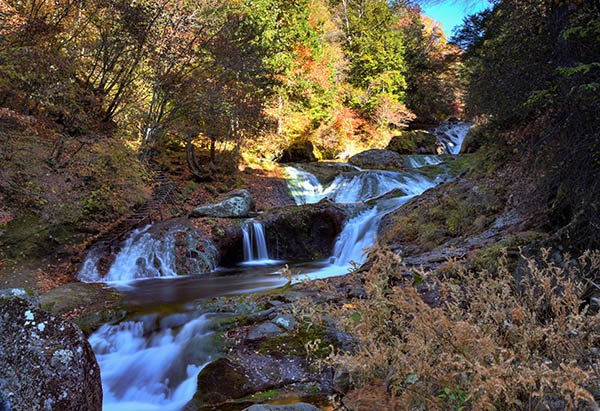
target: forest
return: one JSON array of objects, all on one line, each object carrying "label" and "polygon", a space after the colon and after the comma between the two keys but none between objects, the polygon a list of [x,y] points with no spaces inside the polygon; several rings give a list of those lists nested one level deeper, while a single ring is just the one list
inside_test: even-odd
[{"label": "forest", "polygon": [[[595,410],[600,400],[600,0],[489,0],[452,31],[422,11],[436,1],[395,0],[0,0],[0,410],[473,410]],[[466,1],[452,4],[467,11],[477,3]]]}]

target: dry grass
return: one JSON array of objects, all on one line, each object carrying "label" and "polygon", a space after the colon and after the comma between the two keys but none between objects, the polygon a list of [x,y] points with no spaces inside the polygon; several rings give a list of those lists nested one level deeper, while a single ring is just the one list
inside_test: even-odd
[{"label": "dry grass", "polygon": [[[497,271],[470,271],[458,263],[448,264],[443,274],[417,273],[430,288],[438,289],[441,302],[436,308],[426,304],[415,287],[408,285],[395,285],[391,279],[400,277],[400,272],[406,270],[392,253],[378,249],[375,253],[374,264],[363,279],[367,298],[355,299],[341,306],[330,304],[326,307],[327,315],[333,317],[343,329],[357,337],[360,346],[354,353],[338,353],[332,360],[332,366],[349,369],[356,389],[360,392],[376,381],[381,381],[396,409],[508,410],[583,409],[596,404],[590,390],[598,387],[600,366],[598,349],[600,316],[589,312],[581,297],[592,275],[597,277],[600,269],[600,252],[588,253],[576,260],[565,259],[568,263],[556,264],[547,251],[542,251],[539,259],[522,258],[516,273],[510,272],[503,258]],[[322,309],[303,303],[303,316],[323,317]]]}]

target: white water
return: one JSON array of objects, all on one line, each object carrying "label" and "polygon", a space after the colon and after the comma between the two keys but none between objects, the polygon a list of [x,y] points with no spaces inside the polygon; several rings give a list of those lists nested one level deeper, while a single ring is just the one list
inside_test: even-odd
[{"label": "white water", "polygon": [[164,277],[177,276],[175,261],[175,237],[169,232],[160,239],[156,239],[148,232],[150,225],[140,229],[134,230],[123,245],[121,250],[116,256],[107,274],[103,276],[99,273],[97,265],[101,255],[95,250],[91,249],[78,275],[79,279],[84,282],[118,282],[129,281],[141,278]]},{"label": "white water", "polygon": [[316,203],[326,198],[338,203],[344,203],[363,202],[380,197],[394,190],[408,187],[402,174],[394,172],[374,170],[368,170],[349,173],[343,173],[337,176],[330,185],[324,188],[315,176],[308,172],[294,167],[285,167],[289,177],[288,182],[293,198],[298,205]]},{"label": "white water", "polygon": [[430,165],[435,165],[439,164],[443,162],[443,157],[436,155],[404,155],[403,158],[405,166],[409,168],[419,168]]},{"label": "white water", "polygon": [[289,167],[285,167],[285,170],[288,177],[287,182],[290,191],[297,205],[298,204],[307,204],[316,203],[325,197],[322,194],[323,188],[318,179],[312,174],[299,168]]},{"label": "white water", "polygon": [[407,194],[404,196],[381,200],[374,206],[364,211],[347,221],[336,241],[330,263],[322,269],[304,274],[301,278],[312,279],[318,279],[342,275],[350,271],[354,264],[363,264],[366,257],[365,250],[375,244],[379,225],[384,216],[393,211],[415,196],[436,185],[435,182],[417,174],[399,173],[389,173],[394,175],[395,184],[389,186],[389,192],[399,188]]},{"label": "white water", "polygon": [[260,264],[262,262],[270,261],[269,258],[264,229],[261,223],[253,221],[247,223],[242,227],[243,239],[243,247],[244,259],[246,263]]},{"label": "white water", "polygon": [[459,154],[463,143],[472,125],[471,123],[465,122],[457,122],[455,123],[447,123],[443,124],[434,130],[434,134],[436,134],[439,140],[445,148],[446,153],[451,154]]},{"label": "white water", "polygon": [[196,390],[196,377],[206,363],[210,361],[212,353],[206,351],[206,347],[211,347],[210,340],[213,334],[209,328],[210,322],[205,315],[195,318],[185,314],[176,314],[161,320],[157,328],[155,322],[159,320],[154,315],[134,321],[129,321],[116,325],[104,325],[89,338],[101,370],[103,390],[103,411],[168,411],[181,409],[193,396]]}]

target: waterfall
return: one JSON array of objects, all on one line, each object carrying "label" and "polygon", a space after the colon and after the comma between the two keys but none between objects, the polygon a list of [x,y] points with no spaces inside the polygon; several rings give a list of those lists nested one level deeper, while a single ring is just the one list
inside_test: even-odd
[{"label": "waterfall", "polygon": [[243,237],[243,249],[245,262],[253,262],[270,260],[269,258],[264,231],[262,224],[258,222],[254,221],[247,223],[242,227]]},{"label": "waterfall", "polygon": [[454,123],[445,123],[434,130],[434,134],[436,134],[439,142],[441,142],[445,149],[446,154],[459,154],[463,143],[472,125],[471,123],[465,122],[458,122]]},{"label": "waterfall", "polygon": [[129,321],[114,325],[104,325],[88,338],[101,370],[104,399],[103,404],[103,411],[180,410],[191,400],[196,390],[196,378],[200,371],[211,360],[211,339],[215,335],[209,328],[211,323],[205,314],[196,318],[188,314],[176,314],[159,320],[156,315],[143,317],[135,321]]},{"label": "waterfall", "polygon": [[400,173],[385,171],[371,170],[343,173],[335,177],[332,183],[325,188],[320,184],[314,175],[294,167],[286,167],[288,174],[294,176],[293,180],[288,180],[290,190],[297,204],[307,204],[316,203],[326,198],[339,203],[345,203],[367,201],[379,197],[404,186],[403,180]]},{"label": "waterfall", "polygon": [[439,164],[443,162],[443,157],[436,155],[405,155],[403,157],[404,165],[408,168],[419,168],[430,165],[435,165]]},{"label": "waterfall", "polygon": [[147,226],[141,229],[133,230],[123,245],[120,252],[116,256],[107,274],[103,278],[98,271],[97,264],[100,258],[100,250],[91,249],[77,277],[84,282],[104,282],[129,281],[140,278],[176,276],[176,272],[174,246],[175,240],[173,235],[167,234],[161,239],[155,239],[148,231],[151,226]]},{"label": "waterfall", "polygon": [[287,183],[293,198],[298,205],[303,204],[317,203],[319,201],[323,198],[322,194],[323,188],[320,182],[314,175],[299,168],[291,167],[285,167],[285,171],[287,175]]},{"label": "waterfall", "polygon": [[408,195],[400,197],[379,201],[377,205],[361,213],[350,220],[346,223],[335,244],[333,255],[333,260],[336,265],[343,266],[347,265],[353,261],[360,264],[364,261],[364,250],[374,245],[380,221],[385,215],[399,207],[413,197],[422,193],[426,190],[434,186],[434,182],[422,176],[405,174],[398,177],[399,182],[396,187],[401,189]]},{"label": "waterfall", "polygon": [[[178,275],[176,256],[177,252],[176,229],[172,229],[156,238],[148,231],[153,226],[149,225],[143,228],[133,230],[116,255],[106,275],[102,276],[97,268],[104,250],[100,247],[91,249],[88,254],[78,274],[78,279],[83,282],[103,282],[107,283],[118,282],[125,282],[144,278],[167,277],[173,277]],[[195,265],[190,273],[206,271],[205,266],[210,270],[215,268],[215,263],[212,259],[214,245],[208,241],[204,241],[201,248],[207,251],[203,253],[196,253],[196,260],[187,259],[188,265]],[[195,239],[190,242],[200,241]]]}]

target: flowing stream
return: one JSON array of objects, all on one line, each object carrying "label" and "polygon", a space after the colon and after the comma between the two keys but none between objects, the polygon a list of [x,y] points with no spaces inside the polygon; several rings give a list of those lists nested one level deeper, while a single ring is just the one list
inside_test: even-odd
[{"label": "flowing stream", "polygon": [[[195,394],[197,373],[218,353],[212,352],[214,334],[212,327],[214,320],[209,314],[196,312],[192,304],[198,300],[224,295],[255,292],[283,286],[288,281],[280,275],[285,262],[270,260],[263,225],[250,219],[242,228],[244,262],[235,267],[219,268],[208,274],[180,276],[175,271],[175,238],[168,233],[159,239],[154,238],[147,227],[132,232],[104,276],[98,273],[99,253],[90,252],[79,273],[81,281],[109,283],[124,294],[129,301],[145,307],[150,313],[154,306],[175,305],[179,314],[150,314],[114,325],[103,325],[89,338],[101,369],[104,397],[103,410],[169,410],[181,410]],[[404,156],[405,170],[400,172],[357,169],[340,173],[330,184],[322,185],[316,176],[299,167],[287,167],[288,185],[296,204],[316,203],[326,198],[337,203],[361,203],[356,212],[346,223],[336,241],[331,257],[325,261],[289,264],[292,271],[310,279],[323,278],[346,274],[354,263],[361,264],[365,259],[364,249],[375,245],[379,223],[383,217],[414,197],[439,183],[437,179],[428,178],[418,169],[445,161],[440,155]],[[439,128],[436,133],[447,154],[458,154],[470,126],[466,123],[453,123]]]}]

